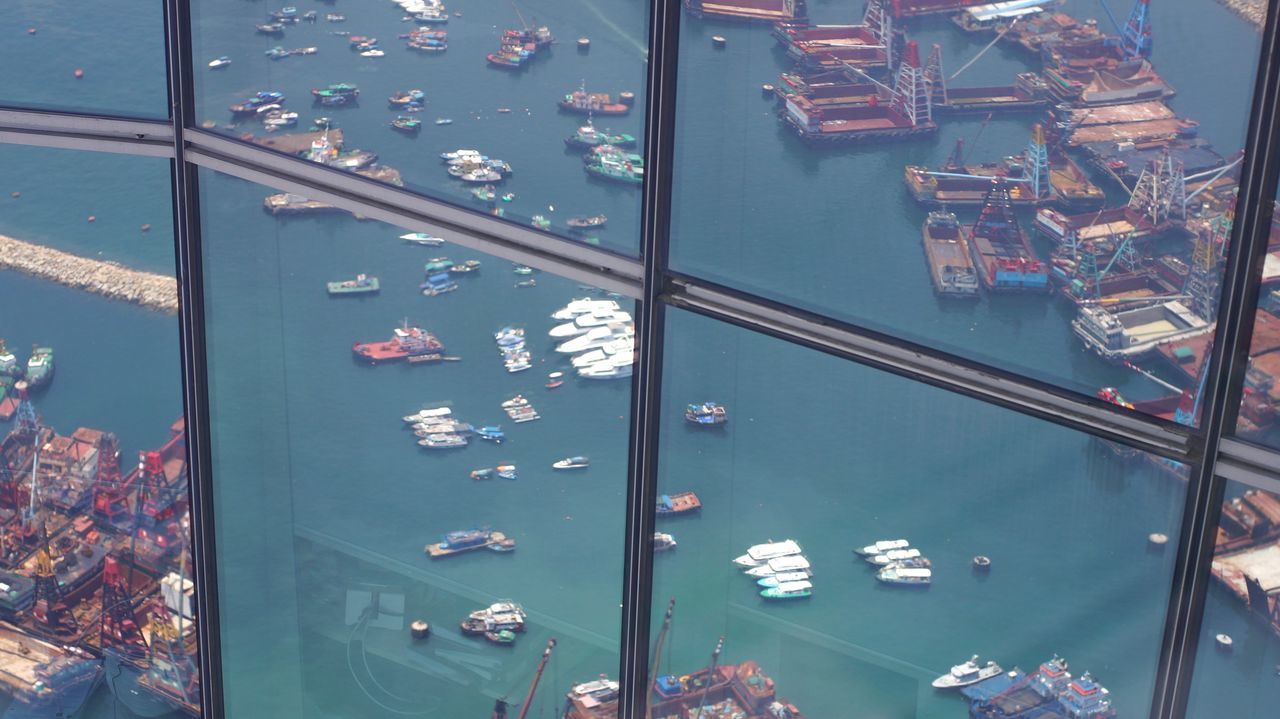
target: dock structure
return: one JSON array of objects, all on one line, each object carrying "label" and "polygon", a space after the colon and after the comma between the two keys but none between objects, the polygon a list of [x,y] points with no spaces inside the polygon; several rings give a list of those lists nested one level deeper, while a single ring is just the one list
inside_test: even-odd
[{"label": "dock structure", "polygon": [[0,270],[11,270],[109,298],[136,304],[148,309],[175,314],[178,308],[177,283],[175,277],[131,269],[115,263],[83,257],[44,246],[0,235]]},{"label": "dock structure", "polygon": [[1267,623],[1275,634],[1280,635],[1280,498],[1272,493],[1256,489],[1247,491],[1241,496],[1224,502],[1212,565],[1213,577],[1244,602],[1251,612]]},{"label": "dock structure", "polygon": [[684,5],[687,11],[696,16],[709,16],[736,20],[774,22],[785,22],[806,16],[805,0],[684,0]]},{"label": "dock structure", "polygon": [[330,145],[339,148],[343,146],[344,137],[341,128],[322,131],[266,135],[266,136],[252,138],[253,143],[293,155],[297,155],[310,151],[317,141],[322,140],[327,134],[327,140]]},{"label": "dock structure", "polygon": [[1257,28],[1258,30],[1262,30],[1265,23],[1267,4],[1264,0],[1218,0],[1219,3]]}]

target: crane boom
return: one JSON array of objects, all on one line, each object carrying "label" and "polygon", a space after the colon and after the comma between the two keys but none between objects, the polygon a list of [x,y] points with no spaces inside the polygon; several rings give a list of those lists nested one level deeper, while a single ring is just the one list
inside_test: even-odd
[{"label": "crane boom", "polygon": [[554,637],[549,639],[538,666],[535,675],[518,716],[518,719],[525,719],[528,713],[542,674],[556,644],[556,640]]}]

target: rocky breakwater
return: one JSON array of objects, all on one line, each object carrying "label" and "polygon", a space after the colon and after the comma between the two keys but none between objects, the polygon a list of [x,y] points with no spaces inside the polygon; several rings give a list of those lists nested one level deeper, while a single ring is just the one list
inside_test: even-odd
[{"label": "rocky breakwater", "polygon": [[1267,4],[1265,0],[1219,0],[1217,1],[1261,30],[1265,22]]},{"label": "rocky breakwater", "polygon": [[174,277],[130,269],[114,263],[87,258],[0,235],[0,270],[12,270],[113,299],[134,303],[149,309],[176,314],[178,307],[177,283]]}]

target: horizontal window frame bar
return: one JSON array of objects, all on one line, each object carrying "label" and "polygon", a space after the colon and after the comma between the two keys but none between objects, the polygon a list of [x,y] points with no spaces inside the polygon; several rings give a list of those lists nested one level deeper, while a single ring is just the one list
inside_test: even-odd
[{"label": "horizontal window frame bar", "polygon": [[1258,471],[1254,466],[1239,464],[1230,459],[1220,457],[1216,466],[1217,476],[1223,479],[1273,493],[1280,494],[1280,478],[1273,475]]},{"label": "horizontal window frame bar", "polygon": [[1219,470],[1226,464],[1246,468],[1259,475],[1273,478],[1276,489],[1271,490],[1280,493],[1280,451],[1261,446],[1234,438],[1223,438],[1219,444],[1218,465]]},{"label": "horizontal window frame bar", "polygon": [[1095,436],[1131,446],[1151,454],[1189,464],[1197,462],[1202,454],[1202,442],[1189,428],[1118,408],[1114,409],[1066,389],[1043,384],[995,368],[950,357],[944,353],[833,320],[794,307],[776,305],[768,300],[682,276],[672,277],[662,301],[667,304],[750,329],[908,378]]},{"label": "horizontal window frame bar", "polygon": [[94,115],[78,115],[56,112],[15,108],[0,106],[0,143],[18,144],[68,149],[77,149],[170,158],[174,157],[174,129],[171,122],[163,120],[126,119]]},{"label": "horizontal window frame bar", "polygon": [[489,217],[432,198],[356,175],[327,167],[203,131],[187,129],[186,158],[194,164],[280,190],[327,203],[359,215],[415,231],[429,231],[447,236],[447,240],[462,246],[553,273],[635,299],[642,298],[643,263],[639,259],[622,256]]}]

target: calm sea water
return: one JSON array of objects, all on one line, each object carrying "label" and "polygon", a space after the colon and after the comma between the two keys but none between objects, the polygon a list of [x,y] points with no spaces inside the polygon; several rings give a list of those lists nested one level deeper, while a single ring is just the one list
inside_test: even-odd
[{"label": "calm sea water", "polygon": [[[531,714],[550,717],[569,683],[615,673],[629,384],[572,382],[551,393],[540,386],[559,365],[545,336],[549,313],[583,290],[540,272],[536,288],[515,289],[509,263],[448,247],[435,251],[400,244],[397,229],[344,217],[275,220],[259,209],[266,188],[203,172],[222,617],[228,702],[233,716],[402,716],[483,716],[492,697],[522,698],[546,638],[560,640]],[[1057,651],[1107,684],[1124,717],[1147,711],[1173,555],[1147,553],[1147,532],[1177,532],[1185,485],[1140,465],[1121,465],[1086,437],[676,312],[669,328],[662,490],[697,490],[706,506],[701,517],[661,523],[682,545],[658,559],[654,610],[677,598],[676,619],[661,666],[678,674],[704,665],[718,636],[726,635],[724,662],[756,658],[809,717],[963,717],[963,703],[928,689],[926,681],[975,652],[1028,670]],[[947,124],[936,141],[848,153],[810,154],[783,137],[757,87],[783,67],[764,28],[685,22],[680,202],[674,236],[676,265],[840,312],[1088,389],[1104,382],[1144,389],[1077,350],[1061,306],[1040,300],[948,308],[933,302],[916,242],[920,211],[908,205],[897,176],[904,162],[940,163],[957,135],[973,140],[981,121]],[[578,120],[557,114],[553,100],[581,83],[605,92],[642,88],[643,3],[617,1],[520,5],[563,38],[592,37],[589,56],[565,44],[518,77],[484,67],[483,57],[515,14],[504,4],[455,3],[448,52],[435,58],[405,52],[393,36],[408,29],[390,3],[300,5],[348,15],[348,23],[296,27],[279,41],[252,34],[268,4],[197,2],[199,60],[232,55],[228,71],[201,73],[202,117],[225,122],[225,106],[263,88],[282,89],[302,114],[335,116],[350,145],[376,151],[412,185],[466,202],[434,153],[475,146],[514,164],[512,215],[607,213],[604,244],[634,250],[638,191],[586,182],[576,157],[560,148]],[[84,424],[117,430],[126,454],[159,443],[179,411],[175,320],[5,273],[0,276],[0,334],[20,349],[38,341],[58,348],[58,378],[39,403],[45,419],[65,431]],[[163,161],[1,147],[0,232],[159,271],[172,266],[166,165]],[[1174,101],[1225,154],[1239,144],[1250,79],[1220,74],[1248,64],[1258,40],[1245,25],[1209,1],[1155,8],[1157,66],[1180,91]],[[1239,649],[1229,657],[1204,649],[1192,715],[1259,716],[1280,698],[1280,644],[1215,587],[1204,631],[1235,635]],[[799,605],[765,606],[727,561],[751,544],[785,536],[801,539],[816,567],[816,597]],[[938,582],[924,593],[881,588],[848,549],[887,536],[908,536],[934,559]],[[461,362],[429,367],[360,367],[349,359],[350,342],[384,338],[403,318],[436,332]],[[443,454],[419,451],[398,417],[437,402],[476,424],[503,423],[512,440]],[[464,613],[501,596],[524,602],[534,622],[512,651],[465,640],[450,628]],[[518,552],[428,562],[420,548],[443,531],[487,523],[517,538]],[[415,86],[428,92],[424,119],[454,118],[412,140],[391,132],[382,97]],[[419,298],[422,261],[439,254],[485,261],[456,294]],[[508,322],[527,326],[539,367],[520,376],[503,373],[489,334]],[[359,109],[303,111],[310,86],[355,81],[366,98]],[[734,417],[724,432],[695,432],[678,420],[681,405],[710,398],[728,404]],[[993,119],[972,152],[988,159],[1020,150],[1028,123]],[[944,43],[953,69],[982,47],[940,20],[921,23],[911,36]],[[322,283],[360,272],[379,275],[385,289],[376,299],[329,301]],[[971,84],[1003,82],[1028,61],[997,48],[961,76]],[[497,404],[518,391],[531,395],[545,419],[512,427]],[[351,55],[334,29],[383,38],[387,56],[373,61]],[[107,17],[85,42],[96,57],[128,52]],[[510,460],[521,468],[519,482],[472,483],[468,471]],[[593,467],[578,476],[551,472],[550,462],[568,454],[589,454]],[[411,644],[401,623],[421,616],[440,630],[427,645]],[[321,47],[318,55],[271,62],[260,53],[273,45]],[[13,98],[49,95],[44,80],[13,76]],[[148,104],[153,87],[119,82],[110,96]],[[846,4],[814,3],[813,14],[824,23],[849,20]],[[989,579],[972,577],[967,561],[980,552],[996,559]],[[354,622],[376,591],[381,602],[369,628]],[[103,693],[93,716],[129,716]],[[637,133],[639,111],[610,129]],[[727,36],[728,50],[713,53],[706,35]],[[1067,8],[1085,16],[1100,10],[1079,1]],[[1184,49],[1213,47],[1212,61]]]}]

